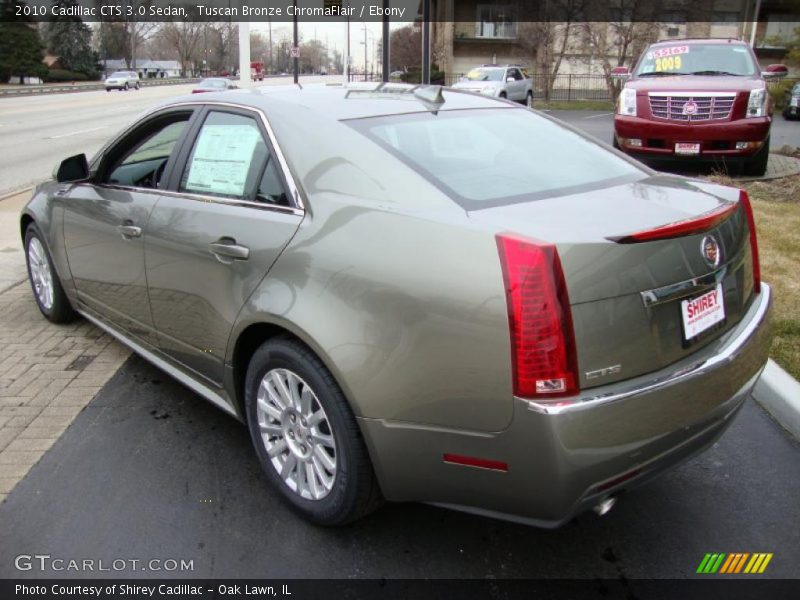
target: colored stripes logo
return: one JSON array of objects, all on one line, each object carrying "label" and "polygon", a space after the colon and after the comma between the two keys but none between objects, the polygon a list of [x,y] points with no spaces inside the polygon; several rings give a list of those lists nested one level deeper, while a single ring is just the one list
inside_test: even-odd
[{"label": "colored stripes logo", "polygon": [[773,553],[732,553],[728,554],[724,553],[707,553],[697,569],[696,573],[701,574],[737,574],[741,573],[748,574],[763,574],[767,566],[773,557]]}]

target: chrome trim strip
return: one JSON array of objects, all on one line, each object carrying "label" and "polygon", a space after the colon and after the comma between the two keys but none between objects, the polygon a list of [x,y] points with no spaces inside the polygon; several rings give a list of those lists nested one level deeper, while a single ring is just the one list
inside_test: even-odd
[{"label": "chrome trim strip", "polygon": [[724,97],[726,98],[731,97],[736,98],[736,92],[705,92],[683,91],[662,91],[654,92],[648,92],[648,96],[653,97]]},{"label": "chrome trim strip", "polygon": [[304,211],[298,208],[284,206],[273,204],[207,195],[187,192],[178,192],[170,190],[158,190],[151,188],[142,188],[134,186],[129,186],[109,184],[93,184],[97,187],[123,191],[142,193],[151,193],[155,195],[161,195],[209,203],[221,204],[263,210],[286,213],[300,216],[304,216]]},{"label": "chrome trim strip", "polygon": [[531,411],[549,415],[555,415],[591,409],[600,405],[619,401],[637,395],[651,392],[663,387],[670,386],[701,374],[711,369],[731,361],[754,334],[764,321],[771,303],[772,295],[770,286],[762,282],[756,312],[743,328],[727,345],[721,352],[705,360],[681,369],[662,377],[656,378],[643,385],[636,385],[625,391],[612,394],[579,398],[570,404],[558,405],[551,405],[522,398],[517,398],[526,403]]},{"label": "chrome trim strip", "polygon": [[164,371],[168,374],[193,391],[206,399],[232,416],[238,418],[236,412],[223,396],[216,392],[211,388],[190,377],[158,356],[114,329],[99,319],[78,308],[75,310],[93,324],[108,333],[148,361]]}]

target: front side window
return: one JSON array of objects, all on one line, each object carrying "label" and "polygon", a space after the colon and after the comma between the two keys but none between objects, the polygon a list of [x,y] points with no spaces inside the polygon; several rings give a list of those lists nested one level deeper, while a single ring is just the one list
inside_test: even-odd
[{"label": "front side window", "polygon": [[579,192],[593,187],[606,187],[624,181],[634,181],[647,175],[635,166],[582,136],[527,110],[511,108],[430,112],[346,121],[351,126],[416,170],[468,210]]},{"label": "front side window", "polygon": [[190,113],[160,117],[128,137],[106,154],[111,160],[111,165],[102,179],[103,183],[146,188],[158,188],[167,163],[187,125]]},{"label": "front side window", "polygon": [[238,114],[219,112],[209,112],[198,134],[181,179],[180,191],[242,199],[252,199],[256,186],[267,160],[267,146],[255,119]]}]

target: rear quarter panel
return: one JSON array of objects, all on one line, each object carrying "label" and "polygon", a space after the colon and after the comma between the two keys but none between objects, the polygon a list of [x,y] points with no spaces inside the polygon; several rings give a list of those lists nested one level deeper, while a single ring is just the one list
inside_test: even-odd
[{"label": "rear quarter panel", "polygon": [[[243,309],[233,337],[254,322],[276,323],[295,333],[317,353],[337,379],[357,416],[413,422],[478,431],[501,431],[510,423],[513,409],[508,323],[502,277],[494,235],[471,224],[462,210],[419,175],[345,125],[295,111],[274,124],[290,166],[306,196],[307,214],[295,237]],[[280,127],[295,134],[280,138]]]}]

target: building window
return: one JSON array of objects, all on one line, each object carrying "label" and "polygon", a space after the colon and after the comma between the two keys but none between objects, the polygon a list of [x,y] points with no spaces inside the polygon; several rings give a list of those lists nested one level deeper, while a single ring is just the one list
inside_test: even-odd
[{"label": "building window", "polygon": [[483,38],[516,38],[517,34],[517,17],[515,7],[507,5],[483,4],[477,4],[476,37]]}]

